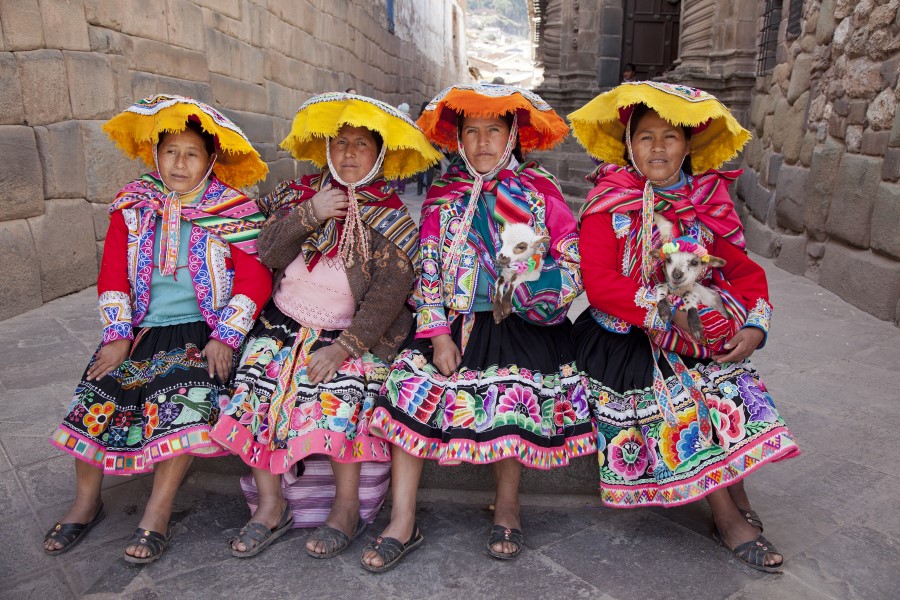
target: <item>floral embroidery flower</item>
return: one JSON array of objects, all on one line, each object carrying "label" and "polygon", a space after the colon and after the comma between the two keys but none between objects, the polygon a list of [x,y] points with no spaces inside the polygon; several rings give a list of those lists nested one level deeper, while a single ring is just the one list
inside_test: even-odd
[{"label": "floral embroidery flower", "polygon": [[128,428],[110,427],[108,431],[109,436],[107,442],[110,448],[124,448],[126,445],[128,433]]},{"label": "floral embroidery flower", "polygon": [[396,369],[391,372],[384,385],[388,397],[394,405],[419,421],[426,424],[435,411],[441,396],[441,388],[424,377],[416,376],[402,369]]},{"label": "floral embroidery flower", "polygon": [[681,461],[685,461],[704,448],[700,438],[698,421],[694,421],[685,428],[680,431],[679,435],[679,439],[676,444],[679,458]]},{"label": "floral embroidery flower", "polygon": [[718,388],[723,397],[728,398],[734,398],[738,393],[738,389],[733,383],[729,381],[725,381],[718,386]]},{"label": "floral embroidery flower", "polygon": [[159,426],[158,405],[147,401],[144,405],[144,437],[148,439],[151,437],[154,431]]},{"label": "floral embroidery flower", "polygon": [[329,430],[342,432],[347,429],[352,415],[352,409],[350,404],[342,400],[330,392],[322,391],[320,395],[322,410],[326,418],[326,423]]},{"label": "floral embroidery flower", "polygon": [[609,467],[626,481],[632,481],[644,474],[649,463],[648,452],[641,434],[635,427],[620,431],[610,442],[607,452],[609,459]]},{"label": "floral embroidery flower", "polygon": [[541,415],[539,399],[531,389],[514,383],[502,394],[497,403],[497,413],[494,419],[498,425],[509,424],[515,424],[536,433],[541,433]]},{"label": "floral embroidery flower", "polygon": [[571,402],[566,400],[555,403],[553,416],[554,422],[558,429],[575,423],[576,415]]},{"label": "floral embroidery flower", "polygon": [[115,403],[108,401],[102,404],[98,403],[91,406],[87,412],[83,417],[83,423],[87,428],[90,435],[96,437],[100,435],[104,430],[111,414],[115,411]]},{"label": "floral embroidery flower", "polygon": [[745,434],[745,420],[744,411],[738,409],[734,402],[727,398],[720,398],[707,394],[706,401],[710,411],[710,418],[716,430],[722,447],[727,450],[732,444],[741,440]]},{"label": "floral embroidery flower", "polygon": [[571,388],[569,392],[569,398],[578,420],[582,420],[588,418],[590,413],[590,407],[588,401],[588,395],[585,387],[583,383],[579,383],[579,384]]},{"label": "floral embroidery flower", "polygon": [[766,390],[762,383],[745,373],[738,378],[737,384],[741,397],[752,421],[777,422],[778,416],[774,408],[774,404],[771,397]]},{"label": "floral embroidery flower", "polygon": [[189,362],[196,363],[202,363],[206,361],[202,354],[198,347],[192,344],[188,344],[185,349],[185,357]]},{"label": "floral embroidery flower", "polygon": [[169,400],[159,405],[158,413],[162,423],[169,423],[173,421],[178,417],[182,410],[181,406]]}]

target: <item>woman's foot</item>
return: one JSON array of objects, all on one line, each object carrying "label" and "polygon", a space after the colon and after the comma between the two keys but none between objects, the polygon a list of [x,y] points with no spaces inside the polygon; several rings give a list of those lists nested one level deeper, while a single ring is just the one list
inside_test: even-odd
[{"label": "woman's foot", "polygon": [[[159,534],[168,539],[169,519],[171,515],[171,507],[168,511],[152,510],[148,506],[138,526],[139,529],[152,532]],[[153,550],[146,545],[130,544],[125,547],[125,554],[134,558],[142,559],[149,557]]]},{"label": "woman's foot", "polygon": [[[413,536],[415,532],[415,519],[412,515],[408,518],[404,517],[402,518],[392,517],[391,521],[379,537],[383,539],[392,538],[398,540],[403,544],[407,544]],[[376,568],[384,567],[384,561],[375,551],[366,549],[362,556],[362,564]]]},{"label": "woman's foot", "polygon": [[[714,518],[716,530],[722,541],[727,547],[733,551],[737,548],[748,542],[752,542],[761,537],[757,529],[752,526],[744,519],[742,515],[738,514],[736,518]],[[763,563],[765,567],[780,567],[783,563],[783,556],[779,553],[772,551],[767,551]]]},{"label": "woman's foot", "polygon": [[[286,500],[282,498],[278,501],[268,502],[261,502],[257,509],[248,522],[248,524],[253,523],[259,523],[270,530],[274,530],[278,527],[286,508],[287,504]],[[236,536],[231,542],[231,549],[240,553],[246,552],[251,549]]]},{"label": "woman's foot", "polygon": [[[357,531],[360,519],[359,510],[359,502],[343,501],[335,500],[331,510],[325,522],[326,525],[343,533],[351,540]],[[328,544],[325,540],[317,539],[311,537],[306,544],[307,552],[323,555],[330,553],[334,548],[330,549]]]},{"label": "woman's foot", "polygon": [[[95,520],[102,503],[99,495],[98,497],[88,500],[82,500],[76,499],[70,507],[68,512],[58,522],[60,525],[73,524],[88,524]],[[64,544],[49,535],[44,541],[44,550],[48,552],[55,552],[61,550]]]},{"label": "woman's foot", "polygon": [[[520,506],[517,498],[515,501],[511,501],[495,504],[493,525],[502,527],[511,531],[516,530],[521,531],[520,514]],[[521,549],[521,545],[511,540],[506,540],[489,545],[495,555],[507,555],[511,557],[517,554]]]},{"label": "woman's foot", "polygon": [[761,534],[763,530],[763,525],[759,516],[752,508],[744,487],[743,480],[730,485],[727,489],[730,497],[737,509],[748,523],[756,529]]}]

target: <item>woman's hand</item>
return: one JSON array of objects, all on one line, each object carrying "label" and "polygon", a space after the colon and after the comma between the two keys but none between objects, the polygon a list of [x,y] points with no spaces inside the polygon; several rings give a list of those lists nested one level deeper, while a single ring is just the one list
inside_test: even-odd
[{"label": "woman's hand", "polygon": [[132,341],[127,339],[120,339],[111,342],[101,347],[96,354],[95,361],[88,370],[86,377],[87,380],[98,380],[107,375],[118,368],[127,358],[131,348]]},{"label": "woman's hand", "polygon": [[452,339],[449,334],[441,334],[431,338],[434,350],[433,355],[433,363],[443,375],[449,377],[459,366],[462,360],[461,353],[459,349]]},{"label": "woman's hand", "polygon": [[233,358],[233,349],[229,346],[218,340],[210,339],[207,343],[201,354],[206,357],[208,364],[208,372],[211,379],[218,375],[222,383],[226,383],[229,377]]},{"label": "woman's hand", "polygon": [[750,357],[764,339],[765,335],[763,331],[756,327],[745,327],[738,332],[735,336],[725,343],[724,348],[731,351],[725,354],[714,355],[712,358],[718,362],[737,362]]},{"label": "woman's hand", "polygon": [[307,364],[307,377],[312,385],[316,385],[322,382],[330,382],[333,378],[343,363],[350,355],[341,345],[335,342],[330,345],[322,347],[312,353]]},{"label": "woman's hand", "polygon": [[312,204],[313,215],[320,223],[332,217],[342,218],[346,216],[349,204],[349,200],[347,194],[340,190],[332,187],[332,184],[327,184],[319,191],[314,195],[310,201]]}]

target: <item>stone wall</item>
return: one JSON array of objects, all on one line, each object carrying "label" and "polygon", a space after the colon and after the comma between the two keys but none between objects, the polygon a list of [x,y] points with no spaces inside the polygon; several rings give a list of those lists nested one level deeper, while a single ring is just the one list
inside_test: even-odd
[{"label": "stone wall", "polygon": [[103,122],[139,98],[162,92],[179,93],[214,104],[241,126],[272,170],[258,190],[266,192],[282,179],[297,176],[303,167],[276,146],[286,135],[298,105],[315,93],[351,88],[394,104],[407,101],[414,108],[446,86],[466,79],[463,0],[394,0],[393,34],[384,0],[0,0],[0,312],[1,320],[94,284],[107,223],[107,204],[121,186],[146,168],[123,157],[100,129]]},{"label": "stone wall", "polygon": [[785,0],[779,40],[778,61],[771,75],[757,78],[750,111],[750,128],[754,135],[744,154],[745,173],[739,180],[736,190],[751,249],[764,255],[776,257],[776,264],[792,273],[804,275],[876,317],[897,323],[900,317],[900,123],[896,109],[900,92],[900,0],[807,0],[804,4],[800,36],[787,40],[786,30],[789,1]]}]

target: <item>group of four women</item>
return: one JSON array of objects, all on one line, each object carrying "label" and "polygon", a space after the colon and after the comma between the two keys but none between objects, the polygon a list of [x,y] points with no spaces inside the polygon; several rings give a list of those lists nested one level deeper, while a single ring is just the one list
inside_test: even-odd
[{"label": "group of four women", "polygon": [[[765,341],[770,313],[765,274],[745,253],[742,228],[726,189],[738,173],[714,170],[736,154],[750,136],[715,98],[697,89],[652,82],[626,83],[569,115],[576,137],[600,163],[579,220],[573,216],[554,177],[524,155],[558,145],[570,129],[548,104],[529,91],[502,85],[456,85],[429,102],[417,124],[386,103],[355,94],[323,93],[302,105],[282,146],[322,170],[278,185],[272,193],[254,201],[235,189],[264,178],[267,168],[238,127],[207,104],[164,94],[138,102],[105,124],[105,130],[130,157],[141,156],[155,170],[124,187],[112,204],[98,287],[104,336],[51,442],[76,457],[76,500],[43,541],[48,555],[71,549],[105,515],[100,491],[103,474],[155,473],[152,492],[124,559],[140,564],[157,559],[171,539],[170,520],[174,496],[193,456],[238,455],[251,467],[259,506],[230,544],[235,557],[254,556],[291,528],[295,516],[283,492],[282,475],[301,470],[306,456],[329,457],[337,490],[328,515],[306,542],[309,555],[327,559],[345,550],[367,527],[360,513],[360,475],[363,462],[392,462],[392,505],[389,525],[362,552],[362,567],[375,573],[390,569],[425,539],[416,521],[416,494],[424,462],[493,464],[496,481],[495,511],[486,549],[494,558],[513,559],[524,547],[518,491],[522,468],[563,468],[574,457],[598,453],[602,502],[613,507],[674,506],[706,497],[712,509],[715,534],[739,559],[759,570],[780,571],[784,559],[764,536],[741,479],[760,465],[794,455],[798,449],[748,358]],[[659,250],[724,258],[724,267],[706,268],[705,282],[723,298],[724,312],[700,305],[703,339],[692,338],[682,309],[660,316],[656,299],[668,295]],[[442,157],[431,144],[455,154],[448,171],[429,188],[419,228],[388,182],[426,169]],[[530,226],[536,245],[527,260],[497,260],[505,230],[514,223]],[[511,293],[512,316],[494,318],[496,282],[509,269],[526,277]],[[584,289],[591,306],[572,325],[566,310]]]}]

